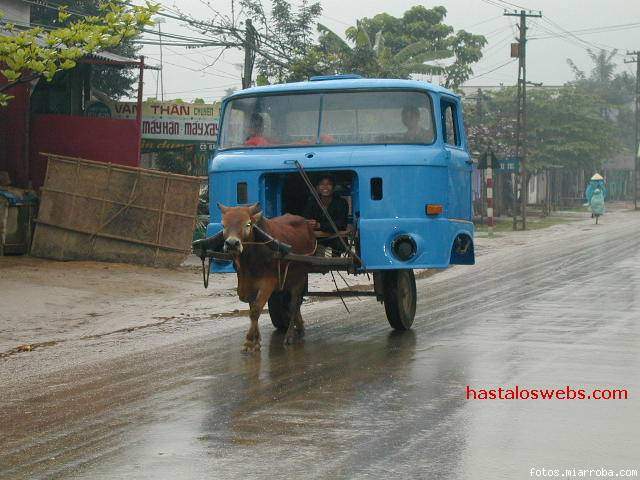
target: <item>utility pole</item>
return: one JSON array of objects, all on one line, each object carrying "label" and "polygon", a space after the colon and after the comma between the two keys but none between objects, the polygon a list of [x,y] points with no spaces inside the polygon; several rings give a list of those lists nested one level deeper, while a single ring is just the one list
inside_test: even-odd
[{"label": "utility pole", "polygon": [[[536,14],[531,11],[519,10],[521,11],[504,12],[504,16],[520,17],[520,22],[518,26],[519,32],[518,44],[512,44],[511,56],[519,58],[517,93],[518,98],[517,115],[516,140],[516,156],[520,161],[520,185],[521,199],[522,229],[526,230],[526,208],[528,201],[528,187],[526,167],[526,129],[527,125],[526,108],[526,35],[527,30],[526,21],[528,17],[534,17],[541,18],[542,14],[539,10]],[[514,207],[514,220],[513,229],[517,230],[516,212]],[[517,188],[514,194],[514,198],[517,194]]]},{"label": "utility pole", "polygon": [[627,52],[627,55],[636,57],[632,60],[624,60],[625,63],[636,63],[636,81],[635,104],[635,121],[634,166],[634,209],[638,210],[638,200],[639,180],[638,175],[640,147],[639,127],[640,119],[640,51],[635,51],[631,52]]},{"label": "utility pole", "polygon": [[255,58],[255,42],[254,29],[251,20],[247,19],[245,23],[246,27],[245,29],[244,52],[244,67],[242,79],[242,88],[245,89],[251,86],[252,77]]},{"label": "utility pole", "polygon": [[[164,94],[163,71],[163,51],[162,40],[161,23],[165,23],[165,19],[161,17],[161,18],[157,19],[156,22],[158,26],[159,45],[160,53],[160,75],[159,73],[160,84],[161,102],[164,102]],[[156,100],[158,97],[157,86],[156,84]]]}]

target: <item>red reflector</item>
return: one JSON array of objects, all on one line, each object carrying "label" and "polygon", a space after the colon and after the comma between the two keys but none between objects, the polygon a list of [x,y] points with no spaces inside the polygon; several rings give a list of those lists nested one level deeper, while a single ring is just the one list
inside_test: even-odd
[{"label": "red reflector", "polygon": [[443,212],[443,206],[438,204],[429,204],[427,205],[426,206],[426,214],[429,215],[435,215],[442,214]]}]

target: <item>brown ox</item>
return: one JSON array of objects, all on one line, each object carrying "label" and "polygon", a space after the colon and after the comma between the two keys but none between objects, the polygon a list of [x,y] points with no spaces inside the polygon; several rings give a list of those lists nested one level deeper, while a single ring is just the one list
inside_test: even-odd
[{"label": "brown ox", "polygon": [[304,327],[300,311],[308,274],[308,266],[299,263],[280,261],[273,258],[273,252],[264,243],[255,241],[254,226],[258,226],[262,230],[274,238],[291,246],[293,253],[310,254],[315,250],[316,243],[312,228],[303,217],[288,214],[270,219],[263,217],[260,205],[256,204],[246,207],[228,207],[218,203],[222,216],[222,220],[225,252],[233,256],[238,279],[238,296],[241,301],[249,303],[251,324],[242,351],[250,352],[260,350],[260,335],[258,319],[266,303],[274,292],[282,291],[290,295],[288,318],[289,324],[284,340],[284,344],[292,344],[296,336],[303,337]]}]

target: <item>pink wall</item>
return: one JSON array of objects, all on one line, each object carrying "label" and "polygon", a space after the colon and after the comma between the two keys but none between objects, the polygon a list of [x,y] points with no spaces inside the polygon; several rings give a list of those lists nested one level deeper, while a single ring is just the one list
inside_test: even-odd
[{"label": "pink wall", "polygon": [[[8,171],[13,183],[19,186],[27,186],[29,177],[28,165],[25,160],[27,155],[28,124],[30,89],[29,84],[22,84],[7,90],[3,92],[13,96],[7,107],[0,107],[0,170]],[[0,86],[6,83],[5,79],[0,73]]]},{"label": "pink wall", "polygon": [[138,126],[134,120],[119,120],[89,117],[47,114],[47,115],[32,115],[30,138],[30,176],[35,188],[42,185],[46,172],[46,158],[39,152],[52,153],[98,161],[139,167],[139,157],[140,135]]}]

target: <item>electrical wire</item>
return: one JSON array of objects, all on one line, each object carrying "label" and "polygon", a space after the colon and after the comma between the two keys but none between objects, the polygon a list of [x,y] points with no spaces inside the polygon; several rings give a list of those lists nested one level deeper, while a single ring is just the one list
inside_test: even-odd
[{"label": "electrical wire", "polygon": [[[585,35],[590,35],[608,32],[626,30],[640,28],[640,22],[634,22],[636,23],[621,24],[599,27],[593,27],[574,30],[568,30],[567,33]],[[549,35],[529,37],[529,40],[545,39],[552,38],[556,38],[562,34],[557,34],[555,35]]]},{"label": "electrical wire", "polygon": [[[179,68],[206,75],[222,78],[235,79],[236,77],[228,75],[211,73],[205,70],[200,69],[196,69],[182,65],[181,65],[164,60],[163,63]],[[145,57],[153,60],[158,61],[160,60],[152,56],[147,56]]]},{"label": "electrical wire", "polygon": [[518,8],[522,10],[532,11],[529,8],[524,6],[509,2],[505,0],[495,0],[498,2],[502,4],[505,4],[511,7]]},{"label": "electrical wire", "polygon": [[503,15],[497,15],[478,22],[468,26],[462,28],[463,30],[470,29],[483,24],[488,23],[497,19],[502,18],[503,18]]},{"label": "electrical wire", "polygon": [[[581,44],[581,48],[588,48],[586,49],[594,48],[599,50],[603,49],[620,50],[617,48],[609,45],[603,44],[599,44],[582,39],[576,35],[567,30],[563,27],[546,16],[547,17],[543,17],[543,21],[547,22],[552,28],[551,29],[541,24],[540,25],[543,29],[547,31],[551,30],[551,34],[559,34],[561,38],[568,40],[573,39]],[[560,34],[552,29],[553,28],[558,29],[562,32]]]},{"label": "electrical wire", "polygon": [[500,8],[500,9],[504,9],[504,6],[500,4],[493,0],[480,0],[483,2],[489,5]]},{"label": "electrical wire", "polygon": [[494,68],[474,76],[467,79],[467,82],[474,79],[479,78],[488,74],[494,72],[511,64],[512,64],[518,60],[516,59],[510,59],[509,61],[502,64]]},{"label": "electrical wire", "polygon": [[229,84],[221,85],[217,87],[213,87],[196,89],[181,91],[169,92],[164,93],[167,95],[174,95],[179,94],[199,92],[208,91],[217,91],[224,90],[231,87],[236,86],[240,86],[240,79],[238,82]]}]

